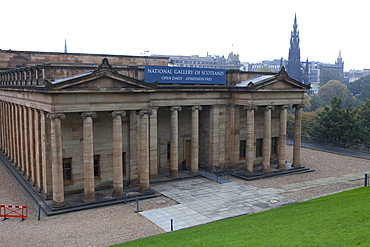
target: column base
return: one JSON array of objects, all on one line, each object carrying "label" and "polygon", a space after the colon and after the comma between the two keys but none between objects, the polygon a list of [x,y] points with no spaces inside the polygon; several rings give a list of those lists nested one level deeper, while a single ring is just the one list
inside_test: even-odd
[{"label": "column base", "polygon": [[90,197],[84,197],[82,201],[86,203],[95,202],[96,201],[96,197],[94,196]]},{"label": "column base", "polygon": [[265,169],[264,167],[261,171],[261,172],[265,172],[266,173],[271,171],[271,169],[270,168],[266,169],[268,168]]},{"label": "column base", "polygon": [[146,193],[150,192],[150,188],[139,188],[139,191],[137,192],[142,193]]},{"label": "column base", "polygon": [[124,192],[122,191],[116,191],[118,192],[113,192],[111,196],[115,198],[120,198],[124,197]]},{"label": "column base", "polygon": [[301,165],[299,164],[292,164],[292,167],[301,167]]},{"label": "column base", "polygon": [[57,202],[53,201],[52,203],[52,207],[56,208],[60,208],[66,206],[67,205],[64,201],[62,202]]},{"label": "column base", "polygon": [[171,169],[169,176],[169,178],[178,178],[179,176],[178,175],[178,171],[172,171]]},{"label": "column base", "polygon": [[283,160],[283,162],[279,162],[278,167],[277,165],[277,169],[282,170],[282,169],[286,169],[286,164]]},{"label": "column base", "polygon": [[245,177],[246,176],[250,176],[255,174],[254,173],[253,171],[248,171],[248,170],[244,172]]},{"label": "column base", "polygon": [[194,173],[194,171],[191,171],[190,170],[189,175],[194,176],[196,176],[200,174],[200,172],[199,171],[195,171]]}]

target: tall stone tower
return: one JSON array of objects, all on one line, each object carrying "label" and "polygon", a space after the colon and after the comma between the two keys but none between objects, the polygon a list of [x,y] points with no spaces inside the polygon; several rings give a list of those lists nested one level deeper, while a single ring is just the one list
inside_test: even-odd
[{"label": "tall stone tower", "polygon": [[290,45],[289,52],[288,63],[286,67],[287,72],[290,77],[298,81],[302,82],[303,78],[302,77],[302,69],[300,59],[299,37],[299,31],[297,30],[298,24],[297,26],[297,21],[296,14],[294,20],[293,30],[291,33]]}]

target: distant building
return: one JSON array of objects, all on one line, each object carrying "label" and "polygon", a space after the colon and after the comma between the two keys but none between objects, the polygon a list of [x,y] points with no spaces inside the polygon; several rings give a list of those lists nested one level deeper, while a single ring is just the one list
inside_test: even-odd
[{"label": "distant building", "polygon": [[[212,55],[207,55],[206,57],[202,57],[198,55],[187,56],[177,55],[171,55],[165,56],[170,58],[169,63],[174,66],[185,67],[208,68],[240,70],[242,65],[239,59],[239,55],[231,52],[226,59],[224,56]],[[161,55],[153,55],[156,56],[163,56]]]},{"label": "distant building", "polygon": [[[242,70],[249,71],[260,71],[264,68],[268,69],[275,72],[281,71],[280,70],[283,65],[285,67],[287,64],[287,60],[282,58],[280,59],[275,59],[271,61],[267,60],[265,60],[259,63],[249,63],[247,67],[244,67],[244,65]],[[245,64],[243,63],[242,63],[243,65]]]},{"label": "distant building", "polygon": [[350,83],[355,81],[365,76],[370,75],[370,69],[359,70],[355,70],[353,69],[349,71],[344,73],[345,78],[348,78],[348,82]]}]

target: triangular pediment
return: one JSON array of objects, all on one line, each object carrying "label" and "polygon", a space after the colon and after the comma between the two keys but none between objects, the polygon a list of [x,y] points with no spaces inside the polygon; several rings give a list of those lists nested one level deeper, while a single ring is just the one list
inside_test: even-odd
[{"label": "triangular pediment", "polygon": [[47,84],[47,88],[50,90],[102,90],[114,90],[116,89],[121,91],[126,89],[131,90],[135,89],[138,90],[142,89],[146,90],[155,88],[154,84],[149,83],[124,75],[120,74],[109,65],[108,60],[104,59],[102,64],[95,70],[93,70],[80,74],[69,77],[56,80]]},{"label": "triangular pediment", "polygon": [[284,68],[283,66],[279,73],[275,75],[261,76],[249,79],[249,80],[243,82],[239,85],[236,86],[245,86],[253,90],[268,90],[277,91],[281,90],[285,91],[290,90],[301,90],[306,91],[310,89],[310,85],[307,85],[300,82],[290,77],[289,77]]}]

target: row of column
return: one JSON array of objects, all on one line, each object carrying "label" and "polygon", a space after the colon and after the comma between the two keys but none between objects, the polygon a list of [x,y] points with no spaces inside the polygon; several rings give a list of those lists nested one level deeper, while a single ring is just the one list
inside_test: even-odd
[{"label": "row of column", "polygon": [[0,122],[0,146],[2,150],[13,163],[26,177],[31,183],[31,184],[36,186],[39,191],[44,188],[46,188],[46,161],[45,120],[45,112],[25,106],[1,101],[0,106],[1,117]]},{"label": "row of column", "polygon": [[[62,158],[61,121],[66,116],[62,113],[49,113],[48,117],[51,121],[51,141],[53,161],[52,166],[52,171],[53,201],[55,207],[65,206],[64,197],[63,171]],[[92,202],[96,200],[95,193],[94,170],[93,161],[94,163],[93,119],[98,115],[94,112],[85,112],[80,115],[83,119],[83,150],[84,154],[83,158],[84,162],[84,202]],[[157,161],[153,162],[150,161],[150,140],[156,138],[156,133],[150,133],[149,129],[151,125],[148,121],[154,110],[148,109],[135,112],[140,118],[140,133],[139,154],[140,192],[146,192],[150,190],[150,174],[153,166],[157,166]],[[112,111],[113,123],[113,197],[123,197],[122,160],[122,118],[126,116],[126,111]],[[171,107],[171,162],[170,177],[178,177],[178,113],[181,109],[181,106]],[[192,162],[191,173],[198,173],[199,141],[199,111],[203,108],[200,106],[192,106]]]},{"label": "row of column", "polygon": [[[247,118],[247,133],[246,148],[245,175],[250,175],[254,173],[253,169],[255,153],[254,152],[254,143],[255,139],[254,134],[254,116],[257,106],[245,106]],[[272,106],[264,106],[264,130],[262,152],[262,172],[268,172],[272,169],[270,167],[271,151],[271,112],[276,107]],[[286,137],[287,113],[288,105],[284,105],[280,107],[279,135],[278,140],[278,169],[286,169],[285,159],[286,155],[285,147],[286,145]],[[293,154],[293,167],[300,167],[300,156],[301,134],[302,110],[304,107],[303,103],[298,105],[292,105],[295,110],[294,139]]]},{"label": "row of column", "polygon": [[8,70],[0,73],[0,85],[35,85],[42,84],[43,82],[43,68],[41,67],[30,67],[26,68],[23,68]]}]

